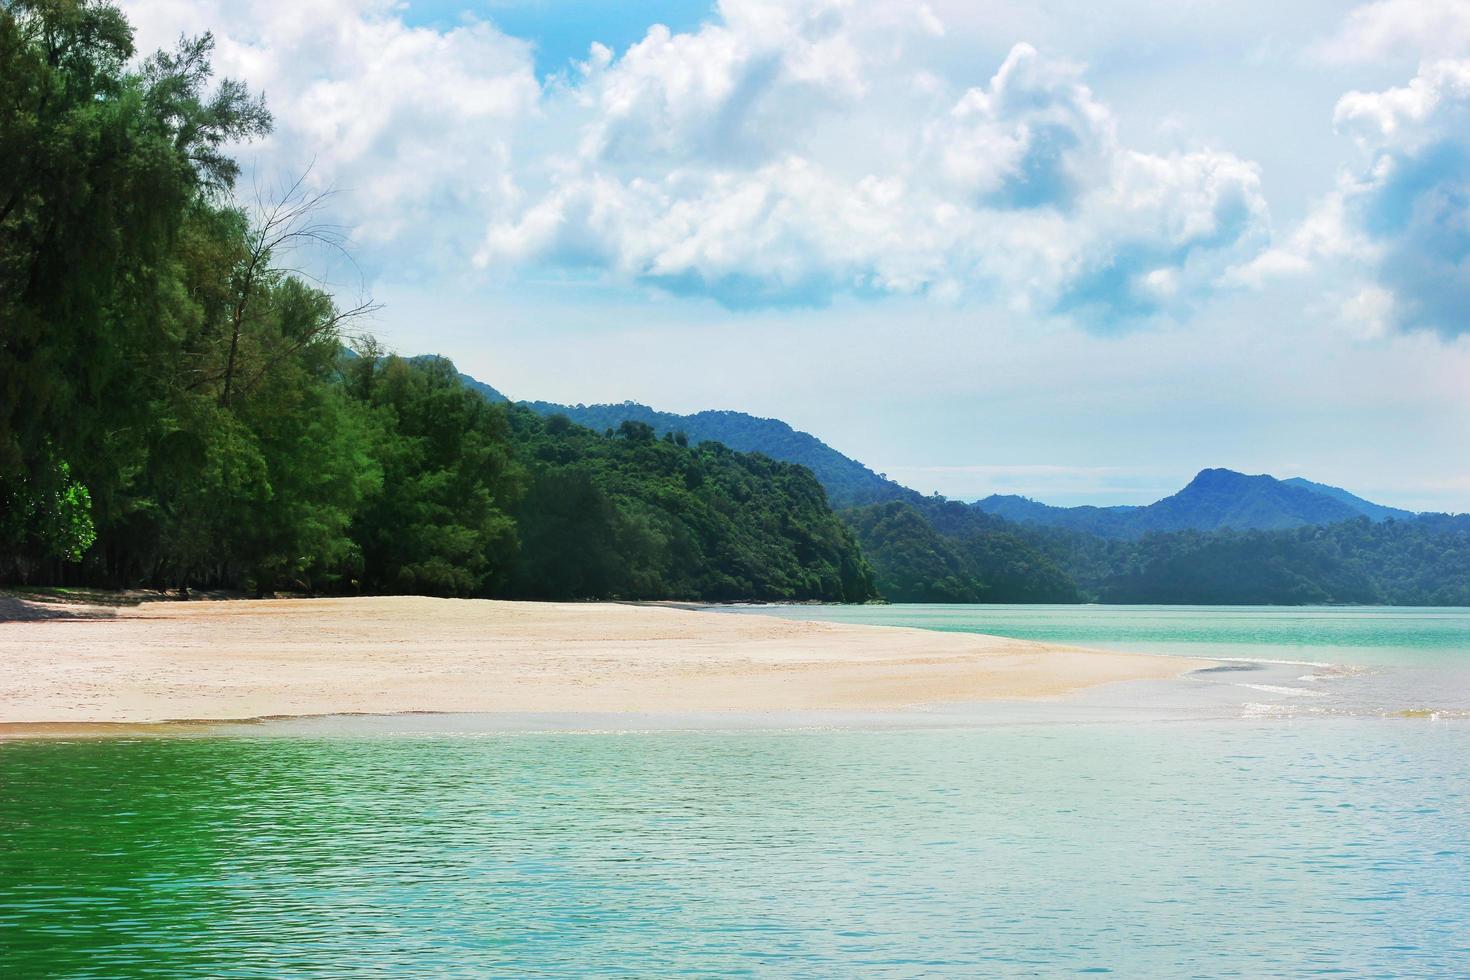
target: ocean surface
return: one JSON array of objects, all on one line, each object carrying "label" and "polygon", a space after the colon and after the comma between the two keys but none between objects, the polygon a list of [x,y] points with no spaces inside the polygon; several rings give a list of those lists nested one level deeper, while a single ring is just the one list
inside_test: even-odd
[{"label": "ocean surface", "polygon": [[721,607],[730,613],[990,634],[1094,648],[1227,661],[1225,668],[1192,677],[1177,685],[1135,685],[1130,689],[1098,690],[1079,699],[1082,703],[1144,709],[1168,702],[1172,716],[1419,716],[1470,719],[1470,609],[1391,607],[1264,607],[1048,605],[936,605],[798,606]]},{"label": "ocean surface", "polygon": [[[906,607],[763,609],[761,613],[989,631],[1087,645],[1236,658],[1227,669],[1095,699],[1096,714],[1045,703],[1011,713],[939,712],[945,727],[744,721],[724,729],[560,732],[413,717],[375,724],[282,723],[189,737],[0,742],[0,977],[742,976],[1233,976],[1462,977],[1470,975],[1470,724],[1448,709],[1470,700],[1458,679],[1470,654],[1470,611]],[[1242,688],[1265,676],[1267,687],[1352,690],[1313,697]]]}]

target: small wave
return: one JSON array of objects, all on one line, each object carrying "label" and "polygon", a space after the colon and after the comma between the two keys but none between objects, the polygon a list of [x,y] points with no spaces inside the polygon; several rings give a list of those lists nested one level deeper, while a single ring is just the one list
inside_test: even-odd
[{"label": "small wave", "polygon": [[1217,658],[1223,661],[1247,664],[1274,665],[1303,666],[1318,668],[1333,668],[1339,666],[1330,662],[1269,658],[1256,658],[1233,656]]},{"label": "small wave", "polygon": [[1304,697],[1326,697],[1324,692],[1301,688],[1289,687],[1274,685],[1242,683],[1236,686],[1268,693]]}]

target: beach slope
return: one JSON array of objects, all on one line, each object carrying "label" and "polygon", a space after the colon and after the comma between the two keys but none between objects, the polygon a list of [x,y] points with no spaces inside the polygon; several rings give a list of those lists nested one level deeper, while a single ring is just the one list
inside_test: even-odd
[{"label": "beach slope", "polygon": [[772,617],[605,603],[541,603],[399,597],[157,602],[127,607],[56,606],[6,599],[0,617],[0,725],[243,719],[269,716],[409,712],[679,712],[847,710],[890,710],[928,703],[1053,698],[1100,683],[1172,677],[1205,665],[1199,661],[1096,651],[972,634],[792,621]]}]

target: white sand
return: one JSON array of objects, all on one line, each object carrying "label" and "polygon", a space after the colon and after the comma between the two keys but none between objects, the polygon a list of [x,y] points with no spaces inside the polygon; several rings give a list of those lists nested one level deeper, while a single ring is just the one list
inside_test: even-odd
[{"label": "white sand", "polygon": [[1194,660],[1105,652],[971,634],[791,621],[762,616],[600,603],[557,604],[397,597],[292,600],[156,602],[121,608],[91,607],[52,607],[9,600],[0,610],[0,727],[22,735],[35,723],[156,722],[179,719],[218,720],[287,715],[406,712],[664,712],[889,710],[927,703],[1053,698],[1100,683],[1172,677],[1208,664]]}]

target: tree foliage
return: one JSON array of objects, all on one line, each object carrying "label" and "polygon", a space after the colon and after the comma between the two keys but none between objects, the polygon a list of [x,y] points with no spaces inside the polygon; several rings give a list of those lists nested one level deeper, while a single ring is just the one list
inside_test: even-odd
[{"label": "tree foliage", "polygon": [[1022,530],[958,502],[921,497],[917,504],[896,501],[842,512],[874,567],[880,592],[892,601],[935,602],[1075,602],[1079,596],[1073,583],[1059,567],[1028,540]]},{"label": "tree foliage", "polygon": [[525,408],[510,409],[514,441],[532,476],[531,488],[515,510],[523,547],[511,584],[512,594],[670,598],[864,601],[876,596],[871,573],[848,529],[830,512],[824,491],[807,468],[729,449],[714,441],[691,447],[674,432],[658,439],[647,423],[624,420],[612,434],[599,434],[556,415],[543,419]]},{"label": "tree foliage", "polygon": [[1425,515],[1406,520],[1392,519],[1375,522],[1364,516],[1334,524],[1269,531],[1189,531],[1147,535],[1135,541],[1111,540],[1079,532],[1056,529],[1027,529],[1043,550],[1075,580],[1084,596],[1101,602],[1164,603],[1470,605],[1470,516]]}]

